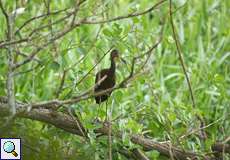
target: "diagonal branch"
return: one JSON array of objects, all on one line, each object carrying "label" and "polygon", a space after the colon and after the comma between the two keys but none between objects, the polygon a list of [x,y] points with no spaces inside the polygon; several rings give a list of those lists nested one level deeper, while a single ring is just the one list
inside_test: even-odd
[{"label": "diagonal branch", "polygon": [[173,35],[175,42],[177,50],[177,54],[178,52],[180,62],[185,76],[189,89],[191,98],[192,100],[192,104],[195,109],[196,105],[195,107],[195,101],[192,89],[191,83],[187,73],[186,68],[182,54],[181,48],[180,47],[179,40],[178,40],[175,28],[173,21],[173,19],[172,15],[173,17],[172,13],[173,15],[172,8],[172,0],[170,0],[170,21],[173,33]]}]

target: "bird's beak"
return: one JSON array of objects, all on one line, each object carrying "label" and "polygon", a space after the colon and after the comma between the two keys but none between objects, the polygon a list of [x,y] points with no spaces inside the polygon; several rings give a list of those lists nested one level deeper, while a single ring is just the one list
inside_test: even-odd
[{"label": "bird's beak", "polygon": [[125,64],[127,64],[125,60],[121,57],[120,56],[120,60]]},{"label": "bird's beak", "polygon": [[122,61],[124,64],[128,64],[127,63],[122,57],[118,56],[116,56],[115,59],[115,61],[119,60],[117,61]]}]

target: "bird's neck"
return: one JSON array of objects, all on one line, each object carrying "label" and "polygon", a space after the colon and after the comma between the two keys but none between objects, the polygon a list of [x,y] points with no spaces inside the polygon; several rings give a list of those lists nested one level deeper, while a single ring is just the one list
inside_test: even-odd
[{"label": "bird's neck", "polygon": [[112,73],[115,73],[116,68],[116,64],[113,58],[111,61],[111,64],[110,69]]}]

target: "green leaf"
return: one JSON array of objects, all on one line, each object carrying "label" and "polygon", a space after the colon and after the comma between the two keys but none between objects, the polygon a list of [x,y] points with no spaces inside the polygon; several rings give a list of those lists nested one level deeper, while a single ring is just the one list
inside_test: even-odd
[{"label": "green leaf", "polygon": [[160,155],[160,153],[158,151],[154,150],[150,152],[150,157],[155,160],[157,160],[157,159]]},{"label": "green leaf", "polygon": [[49,66],[50,68],[56,71],[57,70],[60,68],[60,64],[58,62],[54,61],[52,61]]},{"label": "green leaf", "polygon": [[134,24],[140,23],[138,22],[140,21],[138,17],[133,17],[135,18],[132,18]]},{"label": "green leaf", "polygon": [[113,36],[112,32],[108,29],[104,29],[103,32],[103,34],[109,37],[112,37]]}]

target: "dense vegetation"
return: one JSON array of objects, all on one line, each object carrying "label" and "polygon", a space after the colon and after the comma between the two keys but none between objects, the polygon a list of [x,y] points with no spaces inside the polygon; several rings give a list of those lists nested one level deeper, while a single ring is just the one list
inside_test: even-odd
[{"label": "dense vegetation", "polygon": [[[186,159],[186,157],[202,159],[230,159],[230,38],[230,0],[224,0],[173,0],[171,5],[169,0],[162,1],[138,0],[58,0],[19,0],[15,1],[1,0],[0,31],[0,137],[21,137],[23,142],[23,159],[70,159],[95,160],[108,159],[108,150],[112,151],[112,160],[139,159]],[[109,122],[103,122],[106,116],[106,103],[99,105],[95,104],[93,90],[96,72],[110,65],[109,54],[112,48],[118,49],[121,57],[126,60],[127,64],[118,62],[116,74],[117,78],[117,85],[108,101],[108,110]],[[108,144],[108,137],[112,136],[112,144]],[[95,121],[98,111],[100,120]],[[110,133],[110,122],[113,128]]]}]

